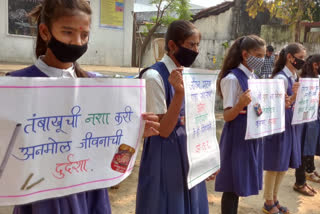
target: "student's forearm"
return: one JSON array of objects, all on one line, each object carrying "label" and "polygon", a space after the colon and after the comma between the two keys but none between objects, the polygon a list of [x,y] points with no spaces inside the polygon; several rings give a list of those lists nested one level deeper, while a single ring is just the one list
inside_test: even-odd
[{"label": "student's forearm", "polygon": [[160,131],[160,136],[166,138],[171,134],[175,127],[177,123],[180,112],[184,97],[184,94],[178,94],[176,93],[173,98],[166,114],[161,118],[160,122],[160,126],[159,133]]},{"label": "student's forearm", "polygon": [[235,119],[243,109],[243,107],[242,107],[238,104],[237,103],[234,107],[227,109],[224,110],[224,115],[223,113],[224,119],[227,122],[229,122]]},{"label": "student's forearm", "polygon": [[295,101],[296,99],[296,94],[293,94],[293,95],[289,97],[290,103],[291,106]]}]

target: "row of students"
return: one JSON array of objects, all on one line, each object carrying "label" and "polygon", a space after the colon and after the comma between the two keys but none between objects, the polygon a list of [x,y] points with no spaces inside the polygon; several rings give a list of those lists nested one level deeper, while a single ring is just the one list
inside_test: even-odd
[{"label": "row of students", "polygon": [[[204,214],[209,212],[205,181],[188,191],[186,180],[188,172],[188,165],[186,143],[186,136],[184,124],[184,89],[182,77],[182,66],[190,66],[198,54],[198,49],[201,35],[194,25],[186,21],[177,21],[170,25],[166,39],[166,47],[168,54],[161,62],[153,66],[145,72],[148,93],[147,102],[147,109],[156,112],[142,115],[147,122],[144,137],[155,136],[146,139],[142,157],[137,197],[137,208],[136,213],[163,213]],[[8,74],[13,77],[60,77],[64,78],[95,77],[95,74],[83,71],[75,61],[87,51],[89,38],[91,18],[91,8],[85,0],[46,0],[33,10],[31,14],[38,22],[38,33],[36,45],[36,51],[37,60],[34,65]],[[29,204],[16,206],[13,210],[15,214],[63,213],[82,214],[107,214],[111,212],[107,189],[102,189],[73,194],[68,196],[34,202]]]},{"label": "row of students", "polygon": [[[157,63],[144,71],[140,76],[146,79],[147,95],[147,109],[157,115],[148,114],[143,117],[148,121],[145,131],[146,137],[151,136],[145,140],[140,169],[137,197],[136,214],[148,213],[189,214],[205,214],[209,212],[206,185],[204,181],[190,190],[187,186],[188,163],[187,156],[184,112],[184,88],[182,76],[183,66],[191,66],[199,52],[199,46],[201,35],[194,25],[187,21],[175,21],[169,27],[166,36],[166,49],[168,53],[161,62]],[[221,154],[221,173],[217,176],[216,190],[223,192],[222,201],[222,213],[237,213],[239,196],[248,196],[257,194],[262,188],[262,179],[263,169],[275,172],[280,171],[286,171],[289,166],[300,167],[300,151],[295,141],[286,144],[295,133],[295,129],[289,123],[285,133],[270,137],[270,144],[278,140],[281,151],[270,149],[265,158],[265,166],[263,166],[264,152],[269,150],[263,147],[263,139],[245,141],[246,106],[251,102],[250,92],[248,88],[248,79],[257,77],[252,72],[261,68],[265,51],[265,42],[257,36],[251,35],[237,39],[230,49],[225,60],[218,82],[218,90],[223,98],[225,124],[220,144]],[[40,77],[95,77],[92,73],[84,72],[75,61],[85,53],[89,38],[91,15],[90,7],[85,0],[46,0],[32,12],[38,21],[38,34],[36,52],[38,58],[35,65],[9,74],[13,76]],[[75,194],[59,198],[40,201],[25,205],[15,207],[14,213],[111,213],[107,190],[103,189]],[[285,63],[280,65],[274,76],[285,80],[288,95],[286,117],[292,117],[292,104],[295,98],[295,93],[297,85],[293,87],[295,67],[304,56],[305,50],[295,43],[299,51],[291,51],[289,45],[283,53]],[[283,174],[276,173],[277,185],[270,185],[273,195],[263,208],[268,212],[278,212],[285,209],[277,203],[276,192]],[[284,157],[280,154],[286,146],[290,147],[291,154]]]},{"label": "row of students", "polygon": [[316,78],[319,70],[319,55],[310,56],[305,64],[306,49],[301,44],[293,43],[282,49],[271,78],[283,79],[286,91],[285,132],[254,140],[244,140],[246,121],[246,108],[251,101],[250,92],[248,88],[248,79],[257,78],[252,71],[260,69],[262,58],[262,54],[265,50],[265,42],[257,36],[250,35],[237,39],[228,52],[218,79],[217,88],[223,100],[225,124],[220,141],[221,163],[221,172],[217,175],[216,186],[216,191],[223,192],[221,203],[221,214],[228,214],[237,213],[239,197],[244,196],[256,195],[262,188],[262,173],[265,169],[264,188],[264,194],[265,202],[262,209],[264,213],[286,214],[290,213],[288,209],[280,204],[278,198],[278,191],[284,176],[289,168],[296,168],[296,182],[293,189],[307,195],[313,195],[317,192],[305,183],[305,166],[301,162],[301,156],[308,155],[314,156],[319,148],[319,121],[298,125],[291,125],[293,114],[293,107],[299,86],[297,71],[303,67],[302,77],[309,77]]}]

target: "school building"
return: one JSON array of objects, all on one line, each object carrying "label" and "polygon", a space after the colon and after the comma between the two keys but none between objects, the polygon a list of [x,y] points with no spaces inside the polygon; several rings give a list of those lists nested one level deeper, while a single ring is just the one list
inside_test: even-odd
[{"label": "school building", "polygon": [[[92,19],[91,32],[88,51],[78,62],[82,64],[120,66],[131,66],[133,29],[133,17],[132,13],[134,5],[134,0],[89,0],[93,12]],[[35,37],[29,35],[35,35],[36,31],[36,27],[26,15],[30,10],[42,0],[0,0],[0,43],[1,47],[0,56],[0,62],[19,63],[26,63],[30,64],[34,62]],[[116,2],[116,7],[109,6]],[[114,11],[110,11],[111,7]]]}]

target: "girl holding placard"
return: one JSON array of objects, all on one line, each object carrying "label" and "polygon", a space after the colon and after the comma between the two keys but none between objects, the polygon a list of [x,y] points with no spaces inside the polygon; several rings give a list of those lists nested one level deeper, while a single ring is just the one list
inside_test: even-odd
[{"label": "girl holding placard", "polygon": [[259,37],[254,35],[249,35],[237,39],[230,48],[224,61],[223,66],[218,78],[217,87],[218,92],[223,99],[224,115],[225,124],[223,130],[220,142],[221,165],[221,169],[216,179],[216,191],[223,192],[221,203],[221,214],[237,214],[239,197],[244,196],[257,195],[262,188],[263,168],[263,146],[262,139],[245,140],[247,117],[247,107],[251,101],[250,90],[248,90],[248,79],[258,78],[253,71],[259,71],[263,65],[266,48],[265,41]]},{"label": "girl holding placard", "polygon": [[187,179],[189,167],[187,153],[187,145],[185,124],[184,91],[184,86],[182,74],[183,66],[188,67],[192,65],[196,58],[199,52],[199,45],[201,37],[199,30],[189,21],[178,20],[171,23],[168,28],[166,35],[166,47],[167,53],[161,61],[146,69],[141,72],[140,77],[146,79],[147,95],[147,110],[158,114],[160,118],[160,136],[151,137],[145,140],[141,161],[138,184],[136,214],[205,214],[209,213],[205,180],[189,190],[187,183]]},{"label": "girl holding placard", "polygon": [[[296,179],[296,182],[294,186],[294,190],[304,195],[310,196],[314,196],[316,194],[312,187],[311,187],[306,183],[306,179],[319,183],[320,183],[320,179],[319,175],[315,171],[314,160],[314,156],[316,153],[317,147],[319,143],[320,135],[320,127],[319,120],[310,122],[299,125],[302,127],[299,131],[301,142],[301,152],[302,156],[301,163],[300,167],[296,169],[295,175]],[[319,73],[320,69],[320,55],[316,54],[308,57],[305,64],[302,69],[301,78],[318,78]],[[318,118],[320,116],[318,113]]]},{"label": "girl holding placard", "polygon": [[298,126],[291,125],[293,114],[293,105],[295,101],[299,83],[296,82],[298,78],[297,71],[301,69],[304,64],[304,59],[306,55],[306,49],[300,44],[296,43],[292,43],[281,50],[272,75],[272,78],[284,80],[286,95],[285,126],[285,132],[266,137],[264,149],[264,161],[265,179],[264,194],[265,202],[262,210],[266,213],[289,213],[288,209],[280,205],[278,199],[278,191],[284,176],[289,168],[298,168],[301,162],[300,140],[298,140],[297,131]]},{"label": "girl holding placard", "polygon": [[[92,73],[84,72],[75,61],[79,58],[86,52],[88,46],[91,18],[91,8],[86,0],[45,0],[31,12],[31,16],[35,18],[38,24],[38,32],[36,46],[36,55],[38,59],[34,65],[21,70],[7,74],[14,77],[59,77],[64,78],[95,77]],[[63,213],[82,214],[106,214],[111,213],[111,209],[107,189],[102,189],[73,194],[68,196],[34,202],[30,204],[16,206],[14,210],[14,214],[40,214],[44,213],[49,214]],[[146,137],[158,134],[159,125],[157,116],[153,114],[142,115],[147,122],[145,130]]]}]

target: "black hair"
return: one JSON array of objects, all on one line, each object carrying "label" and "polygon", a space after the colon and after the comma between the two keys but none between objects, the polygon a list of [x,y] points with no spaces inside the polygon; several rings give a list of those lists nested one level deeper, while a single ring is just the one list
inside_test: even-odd
[{"label": "black hair", "polygon": [[173,22],[169,25],[165,38],[165,49],[168,53],[170,51],[169,48],[168,44],[170,40],[174,41],[176,45],[180,45],[184,43],[184,41],[194,34],[197,33],[201,34],[200,33],[194,24],[189,21],[183,20],[178,20]]},{"label": "black hair", "polygon": [[313,66],[313,63],[318,63],[320,66],[320,54],[313,54],[315,55],[311,55],[307,58],[305,63],[302,69],[302,71],[300,76],[303,78],[308,78],[306,77],[313,78],[317,78],[318,76],[318,74],[315,74]]},{"label": "black hair", "polygon": [[274,50],[273,46],[269,45],[266,47],[266,48],[268,52],[274,52]]},{"label": "black hair", "polygon": [[272,76],[273,77],[278,73],[283,70],[287,62],[287,55],[290,54],[294,57],[294,54],[298,53],[306,49],[305,48],[303,45],[302,45],[298,43],[292,43],[288,45],[280,51],[278,59],[275,64],[275,67],[273,71]]},{"label": "black hair", "polygon": [[[76,14],[80,11],[85,13],[91,16],[92,12],[90,6],[86,0],[45,0],[33,9],[29,15],[36,20],[37,24],[37,31],[38,29],[36,44],[36,56],[37,58],[42,55],[45,55],[47,50],[47,42],[43,40],[40,34],[39,29],[40,24],[43,23],[51,30],[53,21],[58,19],[64,16],[71,16]],[[75,71],[78,77],[88,77],[87,73],[80,67],[78,63],[75,62]]]}]

